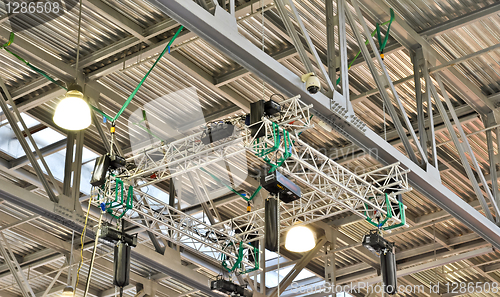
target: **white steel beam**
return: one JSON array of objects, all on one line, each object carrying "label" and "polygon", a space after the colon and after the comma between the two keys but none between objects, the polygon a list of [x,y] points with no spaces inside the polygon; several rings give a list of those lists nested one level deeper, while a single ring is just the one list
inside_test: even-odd
[{"label": "white steel beam", "polygon": [[101,0],[84,0],[83,4],[88,7],[92,10],[102,15],[117,25],[130,33],[135,37],[147,44],[152,44],[147,38],[142,35],[143,29],[136,23],[132,21],[132,20],[116,10],[115,8]]},{"label": "white steel beam", "polygon": [[450,20],[420,32],[418,33],[422,36],[425,36],[426,39],[430,39],[442,34],[447,33],[456,29],[464,27],[470,24],[492,16],[496,16],[500,10],[500,3],[497,2],[485,7],[480,9],[456,18]]}]

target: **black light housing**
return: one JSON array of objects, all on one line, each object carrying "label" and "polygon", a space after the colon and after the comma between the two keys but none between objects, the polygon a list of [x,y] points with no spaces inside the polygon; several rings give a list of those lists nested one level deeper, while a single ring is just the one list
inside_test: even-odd
[{"label": "black light housing", "polygon": [[291,181],[278,171],[274,171],[274,172],[266,174],[264,178],[261,182],[263,188],[264,188],[272,194],[279,194],[279,199],[284,202],[287,203],[300,199],[301,195],[301,191],[300,187]]},{"label": "black light housing", "polygon": [[231,296],[238,297],[246,296],[245,288],[230,281],[226,280],[219,276],[217,279],[211,282],[210,287],[211,290],[220,292],[224,294],[227,294]]},{"label": "black light housing", "polygon": [[394,244],[388,241],[382,237],[378,230],[372,230],[363,237],[362,245],[380,258],[381,266],[381,272],[384,285],[384,289],[387,294],[392,295],[397,294],[397,273],[396,260],[394,250]]}]

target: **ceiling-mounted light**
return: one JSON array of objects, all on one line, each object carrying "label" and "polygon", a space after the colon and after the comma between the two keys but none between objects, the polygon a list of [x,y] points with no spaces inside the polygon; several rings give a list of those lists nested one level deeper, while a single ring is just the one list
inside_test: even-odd
[{"label": "ceiling-mounted light", "polygon": [[74,290],[72,286],[66,286],[63,290],[62,295],[61,293],[61,297],[73,297],[74,295]]},{"label": "ceiling-mounted light", "polygon": [[65,98],[60,101],[56,108],[53,119],[58,126],[67,130],[81,130],[87,128],[91,123],[91,114],[90,107],[84,99],[84,96],[82,92],[82,88],[78,85],[73,85],[68,88]]},{"label": "ceiling-mounted light", "polygon": [[[305,226],[293,226],[288,232],[286,236],[285,248],[290,251],[299,253],[309,251],[315,247],[316,243],[315,235],[311,229]],[[296,224],[301,222],[297,222]]]}]

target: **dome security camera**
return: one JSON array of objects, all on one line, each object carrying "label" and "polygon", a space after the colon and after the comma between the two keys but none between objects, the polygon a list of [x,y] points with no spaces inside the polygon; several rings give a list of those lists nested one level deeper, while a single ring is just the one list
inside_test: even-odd
[{"label": "dome security camera", "polygon": [[321,88],[321,84],[319,78],[312,72],[310,73],[309,73],[302,75],[301,80],[306,83],[306,88],[308,92],[312,94],[316,94],[320,89]]}]

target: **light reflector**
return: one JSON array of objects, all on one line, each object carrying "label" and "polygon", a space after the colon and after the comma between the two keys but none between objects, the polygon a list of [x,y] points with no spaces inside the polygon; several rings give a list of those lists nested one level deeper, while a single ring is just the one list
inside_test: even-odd
[{"label": "light reflector", "polygon": [[84,100],[84,96],[82,92],[80,87],[76,86],[77,87],[70,87],[67,93],[65,98],[60,101],[56,108],[53,119],[55,124],[67,130],[81,130],[87,128],[91,123],[91,113],[90,108],[86,101]]},{"label": "light reflector", "polygon": [[285,244],[285,248],[290,251],[300,253],[308,251],[314,248],[316,244],[316,240],[313,231],[309,228],[305,226],[295,226],[289,230],[286,236]]}]

